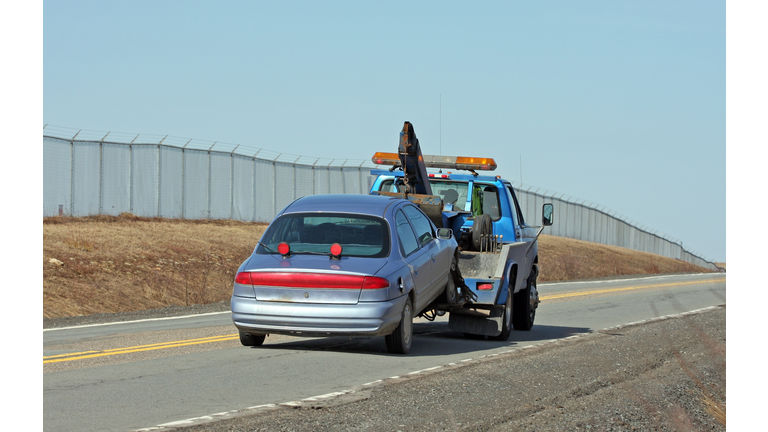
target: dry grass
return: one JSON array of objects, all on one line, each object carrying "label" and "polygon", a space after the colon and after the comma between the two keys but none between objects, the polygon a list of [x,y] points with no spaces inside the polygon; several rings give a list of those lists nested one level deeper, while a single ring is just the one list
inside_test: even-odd
[{"label": "dry grass", "polygon": [[201,221],[140,218],[128,214],[117,217],[104,216],[80,218],[59,217],[43,218],[44,255],[43,270],[43,316],[47,318],[140,310],[175,305],[204,304],[228,299],[237,267],[250,254],[267,225],[263,224],[229,221]]},{"label": "dry grass", "polygon": [[708,270],[683,261],[645,252],[641,252],[619,247],[599,244],[578,240],[546,235],[542,235],[539,240],[539,253],[540,281],[557,281],[585,279],[626,275],[681,273],[698,272],[710,272]]},{"label": "dry grass", "polygon": [[[117,217],[99,216],[82,218],[52,217],[43,219],[43,316],[48,318],[141,310],[176,305],[206,304],[230,299],[233,278],[238,267],[250,254],[267,224],[220,220],[178,220],[154,218],[140,218],[126,213]],[[541,281],[579,279],[628,274],[697,272],[705,270],[680,261],[614,247],[543,235],[539,246]]]}]

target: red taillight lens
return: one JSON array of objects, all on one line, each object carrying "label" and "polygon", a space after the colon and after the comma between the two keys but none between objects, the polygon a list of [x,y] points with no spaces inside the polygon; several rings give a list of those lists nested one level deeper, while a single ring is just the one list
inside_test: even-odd
[{"label": "red taillight lens", "polygon": [[235,282],[239,284],[251,285],[252,284],[251,273],[249,272],[239,272],[236,276]]},{"label": "red taillight lens", "polygon": [[362,289],[381,289],[389,287],[389,282],[387,279],[378,277],[365,277]]},{"label": "red taillight lens", "polygon": [[493,288],[493,284],[489,283],[478,283],[477,286],[477,290],[492,290]]},{"label": "red taillight lens", "polygon": [[331,255],[335,257],[339,257],[341,254],[343,249],[341,245],[339,243],[335,243],[331,245],[330,250]]},{"label": "red taillight lens", "polygon": [[262,286],[306,288],[345,289],[377,289],[389,287],[389,282],[383,278],[358,275],[350,275],[326,273],[271,272],[267,273],[255,272],[249,274],[253,285]]}]

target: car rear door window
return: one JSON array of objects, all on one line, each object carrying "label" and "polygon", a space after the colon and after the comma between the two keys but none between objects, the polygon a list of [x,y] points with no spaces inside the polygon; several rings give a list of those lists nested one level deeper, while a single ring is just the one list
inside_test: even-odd
[{"label": "car rear door window", "polygon": [[402,210],[398,210],[395,218],[396,230],[399,240],[402,255],[407,256],[409,255],[419,248],[419,243],[409,222]]}]

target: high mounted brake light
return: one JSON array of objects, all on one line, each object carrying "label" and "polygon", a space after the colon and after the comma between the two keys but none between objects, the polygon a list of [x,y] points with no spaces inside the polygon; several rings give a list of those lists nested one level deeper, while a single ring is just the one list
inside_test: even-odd
[{"label": "high mounted brake light", "polygon": [[[495,170],[497,166],[493,158],[470,157],[440,156],[436,155],[423,155],[424,166],[428,168],[455,169],[459,169],[472,171],[476,170],[491,171]],[[398,153],[376,152],[372,158],[372,162],[379,165],[384,165],[399,166],[401,165]]]}]

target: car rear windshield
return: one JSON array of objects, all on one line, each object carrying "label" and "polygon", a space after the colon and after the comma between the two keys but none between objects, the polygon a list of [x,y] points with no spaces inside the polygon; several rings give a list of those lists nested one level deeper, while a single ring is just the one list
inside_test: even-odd
[{"label": "car rear windshield", "polygon": [[360,215],[325,213],[300,213],[284,215],[275,220],[264,234],[255,253],[262,254],[276,254],[280,243],[284,242],[289,245],[291,254],[329,254],[331,245],[338,242],[343,248],[342,256],[375,257],[385,257],[389,255],[390,246],[388,225],[384,219],[372,216]]}]

